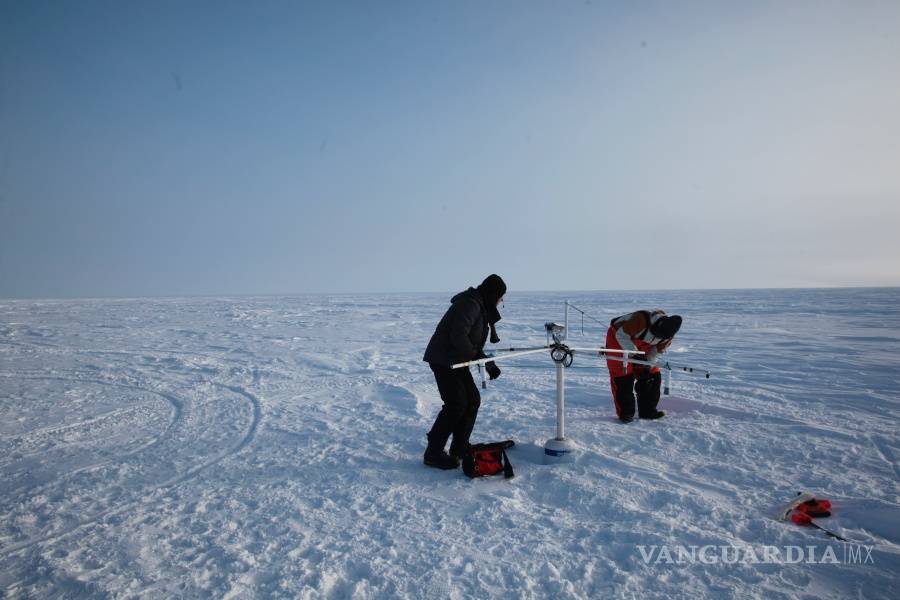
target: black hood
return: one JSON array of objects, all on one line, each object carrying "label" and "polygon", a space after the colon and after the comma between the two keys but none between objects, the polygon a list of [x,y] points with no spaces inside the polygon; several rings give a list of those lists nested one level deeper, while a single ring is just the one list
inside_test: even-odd
[{"label": "black hood", "polygon": [[663,339],[669,339],[673,338],[680,328],[682,323],[682,318],[678,315],[672,315],[670,316],[663,316],[650,328],[653,335]]},{"label": "black hood", "polygon": [[490,337],[491,343],[499,343],[500,339],[497,333],[495,325],[502,318],[497,307],[499,300],[505,295],[507,288],[506,284],[500,276],[496,274],[490,274],[482,283],[478,288],[484,302],[487,314],[487,318],[490,329]]},{"label": "black hood", "polygon": [[499,312],[496,308],[499,300],[505,295],[507,288],[506,284],[500,276],[495,274],[491,274],[477,287],[478,291],[481,295],[488,313],[489,322],[495,323],[501,319]]}]

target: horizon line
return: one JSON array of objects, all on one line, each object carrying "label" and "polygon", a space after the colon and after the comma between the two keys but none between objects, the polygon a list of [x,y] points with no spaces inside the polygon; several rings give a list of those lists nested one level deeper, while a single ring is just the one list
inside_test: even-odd
[{"label": "horizon line", "polygon": [[[0,297],[0,302],[20,302],[110,300],[177,299],[254,298],[299,297],[305,296],[402,295],[417,295],[455,293],[451,290],[429,290],[423,291],[334,291],[247,293],[220,293],[129,295],[65,296],[24,296],[20,297],[8,296]],[[552,290],[548,289],[518,290],[508,291],[507,294],[546,294],[632,292],[690,292],[713,291],[748,291],[835,290],[874,289],[900,289],[900,285],[848,285],[842,286],[724,287],[696,288],[636,288],[614,289],[580,289]]]}]

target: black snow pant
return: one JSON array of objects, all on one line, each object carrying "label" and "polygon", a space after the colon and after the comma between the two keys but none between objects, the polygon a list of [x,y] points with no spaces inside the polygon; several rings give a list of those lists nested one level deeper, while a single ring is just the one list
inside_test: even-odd
[{"label": "black snow pant", "polygon": [[640,417],[652,416],[656,411],[660,399],[661,377],[661,372],[651,373],[645,369],[640,372],[614,378],[611,381],[617,415],[622,421],[629,421],[634,418],[636,402],[638,413]]},{"label": "black snow pant", "polygon": [[474,427],[481,400],[479,391],[470,371],[468,368],[453,369],[434,365],[430,365],[435,377],[440,395],[444,404],[427,436],[429,451],[441,452],[452,434],[451,454],[461,455],[468,445],[470,436]]}]

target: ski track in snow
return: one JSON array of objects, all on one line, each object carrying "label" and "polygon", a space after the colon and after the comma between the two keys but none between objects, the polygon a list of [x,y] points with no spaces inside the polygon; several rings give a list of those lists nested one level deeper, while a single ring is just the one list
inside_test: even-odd
[{"label": "ski track in snow", "polygon": [[[567,432],[580,449],[571,465],[542,465],[542,445],[555,431],[554,372],[545,356],[504,364],[502,377],[485,391],[474,441],[514,437],[515,479],[468,480],[461,473],[430,470],[420,464],[425,434],[441,404],[422,352],[449,299],[447,295],[371,295],[276,298],[41,301],[0,301],[0,515],[0,597],[450,598],[517,597],[890,597],[900,578],[900,477],[898,428],[900,365],[890,352],[900,340],[900,290],[759,291],[574,293],[567,299],[603,319],[640,307],[661,306],[686,318],[671,359],[714,371],[711,380],[676,372],[663,421],[620,424],[614,418],[605,369],[597,359],[578,357],[567,381]],[[823,525],[873,550],[874,564],[647,564],[638,548],[713,545],[835,547],[822,533],[774,521],[774,510],[799,489],[829,496],[836,514]],[[542,323],[561,320],[564,294],[508,294],[500,329],[501,347],[543,344]],[[604,331],[578,322],[571,339],[599,345]]]},{"label": "ski track in snow", "polygon": [[[153,489],[160,489],[178,485],[195,477],[202,471],[215,465],[225,458],[241,451],[253,440],[261,418],[261,411],[259,403],[255,396],[238,386],[218,386],[243,396],[252,404],[253,418],[245,434],[232,449],[227,450],[218,455],[186,469],[170,479],[159,483],[149,485]],[[13,544],[8,547],[0,547],[0,556],[4,556],[36,544],[45,542],[74,533],[106,517],[120,513],[132,507],[135,502],[127,502],[115,507],[111,507],[89,517],[79,519],[75,524],[55,533]],[[53,381],[63,381],[116,386],[156,394],[170,402],[174,409],[172,420],[161,435],[139,449],[120,455],[119,460],[134,457],[158,445],[182,417],[182,402],[171,395],[143,388],[93,380],[50,378],[41,378]],[[112,417],[111,412],[97,418],[87,419],[73,425],[45,428],[29,433],[28,440],[53,432],[59,433],[65,430],[88,425]],[[66,472],[67,479],[86,471],[95,470],[110,465],[110,460]],[[38,487],[29,490],[33,492],[44,491]],[[114,412],[122,413],[128,409]]]}]

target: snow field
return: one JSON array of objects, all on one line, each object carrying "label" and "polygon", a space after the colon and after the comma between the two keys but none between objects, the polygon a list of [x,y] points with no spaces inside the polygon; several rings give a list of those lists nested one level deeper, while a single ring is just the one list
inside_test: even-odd
[{"label": "snow field", "polygon": [[[574,464],[542,465],[542,445],[555,431],[555,374],[549,358],[538,356],[501,364],[503,375],[484,394],[474,441],[514,438],[515,479],[468,480],[461,472],[442,472],[421,466],[424,437],[441,404],[422,352],[450,297],[445,295],[0,302],[0,545],[0,593],[7,597],[245,598],[518,597],[891,597],[900,576],[900,441],[897,434],[900,330],[899,290],[812,290],[802,291],[627,292],[568,295],[509,293],[499,328],[503,347],[544,343],[543,322],[561,321],[564,297],[604,320],[637,307],[662,307],[685,316],[685,326],[669,359],[712,369],[713,378],[675,373],[672,397],[663,399],[664,420],[621,425],[614,417],[606,372],[598,360],[579,356],[567,375],[567,433],[580,447]],[[705,546],[842,548],[819,532],[772,520],[778,506],[799,489],[822,494],[835,502],[835,516],[821,523],[873,551],[869,564],[647,563],[640,548]],[[584,339],[572,314],[572,341],[602,342],[601,327],[586,322]]]}]

